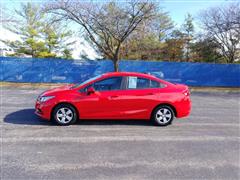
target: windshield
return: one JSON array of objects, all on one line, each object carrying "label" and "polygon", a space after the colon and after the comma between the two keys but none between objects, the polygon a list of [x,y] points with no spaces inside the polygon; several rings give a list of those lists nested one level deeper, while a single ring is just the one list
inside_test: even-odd
[{"label": "windshield", "polygon": [[78,83],[71,87],[72,89],[75,88],[82,86],[94,80],[99,78],[100,76],[101,78],[101,75],[97,75],[99,76],[96,76],[85,81],[81,83]]}]

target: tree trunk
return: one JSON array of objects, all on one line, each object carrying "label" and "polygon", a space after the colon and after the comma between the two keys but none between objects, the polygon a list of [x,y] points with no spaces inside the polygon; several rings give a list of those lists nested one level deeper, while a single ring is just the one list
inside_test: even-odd
[{"label": "tree trunk", "polygon": [[118,59],[114,59],[116,60],[113,60],[114,66],[114,71],[117,72],[119,71]]},{"label": "tree trunk", "polygon": [[229,59],[229,63],[234,63],[235,57],[234,52],[230,52]]},{"label": "tree trunk", "polygon": [[187,48],[186,55],[186,61],[189,62],[190,58],[189,59],[190,51],[190,42],[191,41],[187,40],[187,45],[186,50]]}]

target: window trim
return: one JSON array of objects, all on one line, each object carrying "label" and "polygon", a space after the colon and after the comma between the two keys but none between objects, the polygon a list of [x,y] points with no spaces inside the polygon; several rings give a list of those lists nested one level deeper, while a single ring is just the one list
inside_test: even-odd
[{"label": "window trim", "polygon": [[[125,76],[125,80],[124,87],[125,85],[125,90],[139,90],[154,89],[162,89],[167,87],[167,86],[166,84],[156,80],[152,80],[154,79],[138,76],[133,76],[129,75],[131,76]],[[129,77],[135,77],[143,79],[146,79],[150,81],[149,87],[147,88],[128,88]],[[151,83],[151,81],[154,81],[159,83],[159,87],[150,87]],[[165,87],[160,87],[160,84],[163,84],[164,86]]]},{"label": "window trim", "polygon": [[94,83],[91,83],[84,87],[79,90],[79,92],[86,93],[86,90],[84,90],[92,86],[96,83],[109,79],[115,78],[119,78],[117,77],[121,78],[121,80],[120,89],[109,90],[105,90],[99,91],[98,89],[98,92],[104,92],[115,91],[124,90],[124,85],[123,81],[124,77],[122,76],[110,76],[112,77],[108,77],[102,78],[93,82]]}]

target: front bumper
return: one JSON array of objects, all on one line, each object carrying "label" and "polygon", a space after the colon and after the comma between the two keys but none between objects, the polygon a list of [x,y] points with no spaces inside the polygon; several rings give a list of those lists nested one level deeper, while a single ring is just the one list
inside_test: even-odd
[{"label": "front bumper", "polygon": [[35,105],[35,114],[44,119],[49,120],[51,119],[51,112],[52,106],[44,102],[42,103],[38,101],[37,101]]}]

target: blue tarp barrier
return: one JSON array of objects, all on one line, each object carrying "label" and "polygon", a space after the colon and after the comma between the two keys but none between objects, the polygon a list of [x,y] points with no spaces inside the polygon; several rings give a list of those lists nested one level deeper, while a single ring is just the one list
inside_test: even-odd
[{"label": "blue tarp barrier", "polygon": [[[74,60],[52,59],[22,58],[0,57],[0,81],[13,82],[42,83],[79,83],[91,77],[107,72],[113,71],[113,63],[109,60],[94,61],[88,60]],[[135,60],[137,61],[123,60],[120,63],[120,71],[139,72],[149,73],[174,83],[180,83],[192,86],[200,86],[231,87],[240,87],[240,64],[215,64],[203,63],[169,62],[149,61]]]}]

